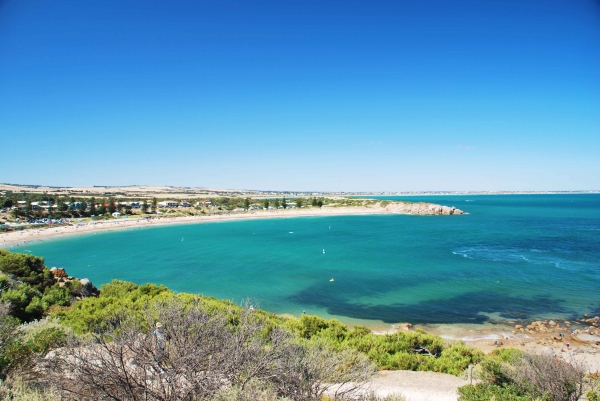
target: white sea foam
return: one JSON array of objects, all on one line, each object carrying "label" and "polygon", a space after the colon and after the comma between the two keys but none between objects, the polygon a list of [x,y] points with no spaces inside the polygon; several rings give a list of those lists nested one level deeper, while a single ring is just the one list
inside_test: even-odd
[{"label": "white sea foam", "polygon": [[[547,255],[548,251],[533,249],[503,248],[477,247],[458,250],[451,252],[455,255],[470,259],[496,262],[501,263],[523,263],[556,268],[563,270],[578,271],[588,270],[590,268],[589,263],[560,257]],[[561,252],[563,256],[575,254],[571,252]]]}]

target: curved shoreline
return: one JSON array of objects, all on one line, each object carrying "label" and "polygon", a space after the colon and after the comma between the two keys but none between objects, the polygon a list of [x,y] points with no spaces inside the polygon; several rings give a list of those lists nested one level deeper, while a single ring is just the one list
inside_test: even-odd
[{"label": "curved shoreline", "polygon": [[[98,232],[107,232],[121,230],[166,226],[176,224],[196,224],[218,222],[280,218],[366,215],[411,214],[400,209],[403,205],[399,204],[395,207],[382,207],[378,204],[369,207],[346,207],[298,210],[264,210],[233,214],[151,218],[135,217],[77,223],[68,226],[36,228],[0,234],[0,247],[19,252],[27,243],[66,238]],[[557,353],[566,353],[576,349],[581,350],[580,356],[598,370],[600,353],[590,355],[590,351],[599,351],[597,347],[572,343],[571,349],[567,350],[564,343],[558,343],[551,340],[550,335],[517,333],[513,333],[509,324],[470,325],[460,324],[451,324],[441,325],[423,324],[418,326],[433,334],[439,335],[449,340],[462,340],[468,345],[488,352],[496,348],[495,341],[500,340],[504,347],[514,347],[526,350],[539,351],[550,347]],[[357,324],[365,324],[375,332],[383,334],[403,330],[402,324],[390,325],[376,321],[371,323],[361,322]]]},{"label": "curved shoreline", "polygon": [[[136,228],[162,226],[173,224],[195,224],[209,222],[217,222],[256,219],[341,216],[358,215],[376,215],[391,214],[420,215],[437,214],[435,213],[410,213],[392,205],[383,208],[378,204],[371,207],[343,207],[299,210],[293,209],[282,210],[252,211],[234,214],[204,215],[169,217],[153,217],[157,216],[123,218],[83,222],[70,225],[56,226],[48,226],[41,228],[32,228],[4,233],[0,234],[0,248],[11,248],[15,246],[52,239],[63,238],[78,234],[102,231],[110,231]],[[438,205],[431,205],[440,208],[448,208]]]}]

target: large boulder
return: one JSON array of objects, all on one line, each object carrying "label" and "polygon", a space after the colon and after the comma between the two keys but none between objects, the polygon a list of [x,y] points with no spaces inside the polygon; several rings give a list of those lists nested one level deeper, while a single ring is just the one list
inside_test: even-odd
[{"label": "large boulder", "polygon": [[82,285],[84,288],[83,296],[99,296],[100,292],[92,283],[89,279],[85,278],[81,278],[83,279],[79,279],[79,281]]},{"label": "large boulder", "polygon": [[50,271],[55,279],[64,278],[68,277],[67,273],[66,272],[63,268],[59,268],[53,267]]}]

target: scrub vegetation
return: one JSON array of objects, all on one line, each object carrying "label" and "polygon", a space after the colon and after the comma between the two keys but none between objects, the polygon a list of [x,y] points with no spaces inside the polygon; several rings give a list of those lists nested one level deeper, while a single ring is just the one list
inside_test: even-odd
[{"label": "scrub vegetation", "polygon": [[[379,400],[376,396],[358,391],[378,369],[396,369],[439,372],[462,376],[469,365],[475,365],[480,384],[460,388],[460,400],[572,400],[590,387],[591,382],[578,367],[542,356],[524,354],[516,350],[501,350],[487,356],[478,350],[419,331],[402,331],[392,334],[376,335],[364,326],[349,327],[337,321],[304,314],[300,319],[277,316],[258,309],[249,300],[242,305],[209,297],[174,292],[166,287],[153,284],[142,285],[116,280],[102,286],[99,297],[86,297],[80,290],[56,285],[42,258],[0,251],[1,290],[0,301],[0,396],[6,399],[54,400],[59,399],[172,400]],[[154,326],[163,321],[167,342],[158,354]],[[593,400],[597,393],[591,389],[587,398]]]}]

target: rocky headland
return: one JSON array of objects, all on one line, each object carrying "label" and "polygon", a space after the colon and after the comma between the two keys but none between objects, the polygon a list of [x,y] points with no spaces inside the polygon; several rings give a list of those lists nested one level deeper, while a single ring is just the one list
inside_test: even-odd
[{"label": "rocky headland", "polygon": [[415,203],[393,202],[384,206],[380,204],[384,209],[391,213],[401,213],[419,215],[460,215],[465,214],[465,212],[452,206],[446,206],[429,203]]}]

